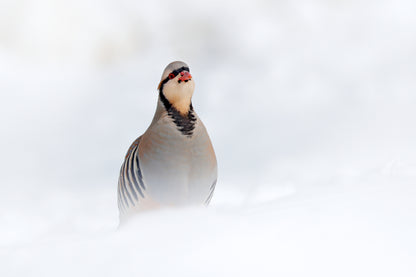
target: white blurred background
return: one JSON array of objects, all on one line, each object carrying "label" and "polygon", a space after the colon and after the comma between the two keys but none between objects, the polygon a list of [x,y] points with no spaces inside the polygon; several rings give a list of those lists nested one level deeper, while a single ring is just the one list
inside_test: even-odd
[{"label": "white blurred background", "polygon": [[[0,0],[0,154],[0,276],[118,276],[122,273],[149,276],[277,276],[414,276],[416,251],[416,125],[416,3],[412,1],[334,1],[324,0],[302,1],[130,1]],[[149,213],[141,217],[129,228],[117,232],[116,186],[120,165],[130,143],[145,131],[153,116],[157,98],[157,86],[164,67],[173,60],[182,60],[189,64],[196,83],[193,105],[208,129],[216,151],[219,165],[219,179],[211,207]]]}]

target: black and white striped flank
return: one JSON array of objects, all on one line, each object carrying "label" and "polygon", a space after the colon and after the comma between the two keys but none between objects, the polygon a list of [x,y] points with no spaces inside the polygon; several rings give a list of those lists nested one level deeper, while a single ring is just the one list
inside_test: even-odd
[{"label": "black and white striped flank", "polygon": [[145,186],[143,181],[143,177],[141,172],[139,158],[139,144],[141,137],[137,138],[130,147],[126,155],[124,162],[121,167],[119,179],[118,184],[118,207],[121,214],[123,214],[130,208],[135,206],[140,202],[139,198],[145,198],[144,194]]}]

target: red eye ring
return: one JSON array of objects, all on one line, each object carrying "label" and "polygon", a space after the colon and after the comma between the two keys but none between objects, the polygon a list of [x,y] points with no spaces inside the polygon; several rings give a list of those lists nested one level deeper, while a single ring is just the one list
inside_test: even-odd
[{"label": "red eye ring", "polygon": [[170,78],[168,79],[172,79],[176,77],[175,76],[173,73],[170,73],[168,77]]}]

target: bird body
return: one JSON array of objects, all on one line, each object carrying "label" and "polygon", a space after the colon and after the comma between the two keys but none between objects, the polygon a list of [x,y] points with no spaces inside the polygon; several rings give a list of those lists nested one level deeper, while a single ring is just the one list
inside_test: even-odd
[{"label": "bird body", "polygon": [[159,97],[155,114],[152,122],[144,134],[133,142],[127,153],[125,160],[121,168],[118,187],[118,201],[120,213],[120,219],[140,211],[161,207],[208,204],[213,194],[217,178],[217,165],[215,153],[206,129],[202,122],[192,107],[191,99],[194,89],[194,83],[188,67],[184,62],[173,62],[167,66],[162,76],[162,80],[159,86]]}]

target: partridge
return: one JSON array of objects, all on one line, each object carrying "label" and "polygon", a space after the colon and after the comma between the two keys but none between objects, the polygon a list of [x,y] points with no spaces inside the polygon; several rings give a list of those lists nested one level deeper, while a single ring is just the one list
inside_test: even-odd
[{"label": "partridge", "polygon": [[169,64],[165,69],[162,75],[158,90],[159,95],[155,114],[149,127],[141,136],[134,141],[128,150],[121,168],[118,184],[118,206],[122,222],[127,217],[138,212],[161,207],[176,207],[188,205],[208,205],[213,195],[217,180],[217,163],[215,153],[210,138],[204,125],[194,110],[191,99],[194,91],[195,85],[188,66],[183,62],[177,61]]}]

